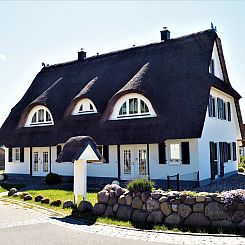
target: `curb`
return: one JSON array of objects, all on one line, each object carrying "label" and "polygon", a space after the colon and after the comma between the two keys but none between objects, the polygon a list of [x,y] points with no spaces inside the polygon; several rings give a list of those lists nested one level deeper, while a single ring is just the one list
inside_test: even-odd
[{"label": "curb", "polygon": [[245,237],[241,235],[225,234],[215,234],[199,233],[181,232],[177,232],[158,230],[148,230],[136,228],[127,227],[109,224],[106,224],[98,222],[93,222],[75,217],[73,216],[67,216],[63,213],[44,207],[42,207],[38,205],[32,204],[25,202],[8,198],[4,198],[0,196],[0,201],[7,202],[13,204],[35,209],[36,210],[41,210],[45,211],[50,214],[57,215],[71,220],[83,222],[84,224],[93,225],[108,226],[106,227],[118,228],[126,230],[146,232],[148,233],[163,234],[167,234],[183,236],[188,236],[186,235],[199,237],[201,236],[205,237],[209,236],[218,237],[239,237],[243,238]]}]

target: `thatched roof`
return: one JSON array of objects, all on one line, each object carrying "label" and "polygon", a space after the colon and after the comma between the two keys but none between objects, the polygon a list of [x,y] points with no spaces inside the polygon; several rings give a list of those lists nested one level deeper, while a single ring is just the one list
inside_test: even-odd
[{"label": "thatched roof", "polygon": [[[202,133],[211,85],[227,93],[235,98],[237,112],[240,124],[242,124],[241,114],[238,102],[240,96],[231,86],[226,70],[220,41],[213,30],[207,30],[196,34],[139,47],[135,47],[102,55],[51,66],[43,68],[37,75],[30,87],[20,101],[12,110],[2,127],[0,134],[1,143],[7,146],[47,146],[65,142],[71,137],[79,135],[89,135],[99,144],[123,144],[146,143],[158,143],[167,139],[186,138],[200,138]],[[137,92],[147,97],[151,102],[158,117],[124,120],[108,120],[116,100],[121,96],[130,92]],[[41,103],[48,107],[54,119],[54,126],[27,128],[23,128],[28,112],[34,103]],[[88,98],[92,100],[99,113],[71,116],[70,112],[79,98]],[[221,60],[224,77],[224,82],[209,73],[209,68],[213,47],[216,42]]]},{"label": "thatched roof", "polygon": [[[56,161],[57,162],[61,163],[62,162],[74,162],[74,161],[79,159],[79,158],[87,147],[88,146],[90,145],[98,159],[100,160],[98,161],[102,161],[104,160],[99,150],[98,149],[96,144],[92,138],[87,136],[77,136],[69,139],[65,144],[63,148]],[[92,159],[85,159],[88,160],[94,160]]]}]

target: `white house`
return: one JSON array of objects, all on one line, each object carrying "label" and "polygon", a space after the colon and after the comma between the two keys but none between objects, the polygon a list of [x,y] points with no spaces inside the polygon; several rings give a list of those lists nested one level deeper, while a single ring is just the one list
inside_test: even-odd
[{"label": "white house", "polygon": [[128,180],[142,176],[147,176],[159,183],[164,182],[168,175],[180,174],[180,181],[194,181],[199,171],[200,184],[206,184],[213,180],[236,174],[238,167],[238,145],[242,137],[241,127],[242,121],[239,104],[240,95],[232,88],[228,77],[220,39],[214,30],[209,30],[174,39],[169,39],[169,31],[165,30],[161,32],[161,42],[150,44],[86,58],[86,53],[80,50],[78,60],[44,67],[37,75],[27,92],[11,111],[0,131],[1,144],[6,147],[5,169],[8,174],[43,176],[52,171],[64,176],[73,176],[73,162],[55,162],[63,146],[70,137],[79,136],[91,136],[99,146],[100,151],[106,160],[105,164],[93,163],[88,166],[89,182],[110,182],[115,179]]}]

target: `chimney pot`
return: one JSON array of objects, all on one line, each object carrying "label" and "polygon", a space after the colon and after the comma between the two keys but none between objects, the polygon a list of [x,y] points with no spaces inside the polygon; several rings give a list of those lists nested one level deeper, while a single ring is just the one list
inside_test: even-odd
[{"label": "chimney pot", "polygon": [[82,50],[84,49],[82,48],[81,47],[81,51],[78,52],[78,60],[84,60],[86,57],[86,52]]},{"label": "chimney pot", "polygon": [[160,31],[161,35],[161,41],[165,41],[169,39],[170,39],[170,31],[167,30],[167,27],[164,27],[162,31]]}]

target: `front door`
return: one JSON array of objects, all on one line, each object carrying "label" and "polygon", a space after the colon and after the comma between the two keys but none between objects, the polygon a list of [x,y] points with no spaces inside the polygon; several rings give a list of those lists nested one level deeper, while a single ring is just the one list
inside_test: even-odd
[{"label": "front door", "polygon": [[49,172],[50,165],[49,158],[49,148],[47,147],[43,147],[45,148],[33,148],[32,155],[32,162],[33,160],[32,166],[32,170],[33,176],[46,176]]},{"label": "front door", "polygon": [[147,151],[147,149],[146,145],[124,145],[120,147],[120,153],[121,165],[120,163],[121,169],[121,179],[124,180],[134,179],[142,177],[146,177],[148,173]]}]

